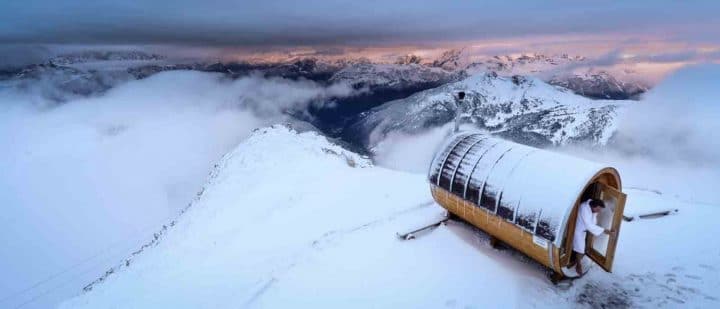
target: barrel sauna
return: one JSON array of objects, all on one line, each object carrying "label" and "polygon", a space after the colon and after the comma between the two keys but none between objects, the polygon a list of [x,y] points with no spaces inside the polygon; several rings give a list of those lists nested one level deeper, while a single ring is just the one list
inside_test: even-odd
[{"label": "barrel sauna", "polygon": [[503,140],[478,132],[461,132],[450,137],[436,154],[431,164],[428,175],[432,195],[437,203],[453,214],[523,253],[554,271],[561,278],[570,262],[577,210],[580,203],[591,197],[602,199],[607,205],[598,215],[598,225],[617,231],[614,236],[603,235],[595,237],[588,233],[586,251],[588,256],[605,270],[611,272],[626,196],[622,193],[621,180],[617,170],[600,164],[546,150],[539,149]]}]

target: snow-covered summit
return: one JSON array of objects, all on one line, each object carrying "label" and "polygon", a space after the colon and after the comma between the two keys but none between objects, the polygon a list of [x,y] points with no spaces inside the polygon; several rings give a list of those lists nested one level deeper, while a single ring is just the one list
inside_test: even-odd
[{"label": "snow-covered summit", "polygon": [[[253,134],[226,155],[216,164],[205,185],[198,193],[196,199],[185,208],[177,219],[162,227],[155,235],[148,244],[144,245],[134,254],[85,287],[86,292],[102,286],[106,280],[111,279],[126,269],[131,269],[136,260],[142,260],[144,255],[156,249],[145,250],[165,242],[166,234],[172,239],[174,231],[186,229],[188,225],[195,226],[193,222],[200,213],[237,212],[239,225],[247,224],[250,219],[243,214],[252,214],[255,210],[252,205],[241,206],[236,203],[235,199],[247,199],[247,193],[264,186],[269,191],[259,192],[253,198],[261,197],[261,201],[270,202],[281,191],[285,197],[285,192],[304,183],[309,186],[313,181],[312,172],[319,173],[349,169],[372,167],[372,162],[367,158],[347,150],[331,142],[325,137],[314,131],[307,131],[300,133],[290,124],[282,124],[254,130]],[[208,211],[206,204],[219,203]],[[291,208],[290,201],[286,202],[279,201]],[[294,184],[291,180],[299,181]]]},{"label": "snow-covered summit", "polygon": [[424,63],[429,66],[442,68],[451,71],[463,71],[469,74],[492,72],[502,76],[509,76],[518,75],[539,77],[546,82],[573,90],[577,94],[596,99],[631,99],[648,90],[648,84],[639,81],[640,77],[635,74],[624,72],[615,72],[611,73],[605,70],[596,68],[592,63],[592,59],[581,56],[564,54],[550,55],[539,53],[527,53],[516,55],[475,56],[470,54],[464,49],[455,49],[444,52],[436,59]]},{"label": "snow-covered summit", "polygon": [[566,89],[550,85],[537,78],[516,76],[505,77],[492,73],[474,75],[464,80],[417,93],[407,98],[389,102],[360,115],[357,120],[347,132],[360,140],[371,149],[392,132],[415,133],[446,124],[454,119],[456,112],[453,96],[459,91],[465,91],[467,95],[464,103],[477,106],[473,115],[476,121],[475,126],[488,130],[522,143],[531,145],[564,144],[576,142],[586,142],[594,144],[605,144],[615,128],[614,120],[618,109],[626,104],[620,101],[591,100],[574,94]]},{"label": "snow-covered summit", "polygon": [[[291,304],[340,304],[353,295],[372,295],[383,298],[382,290],[359,291],[353,287],[368,273],[357,270],[364,263],[382,262],[382,249],[366,252],[367,246],[336,248],[340,244],[348,244],[344,239],[355,237],[376,226],[383,226],[396,215],[428,205],[429,198],[423,175],[413,175],[372,167],[369,160],[330,143],[324,137],[313,132],[298,133],[282,125],[260,129],[230,152],[219,162],[204,189],[180,217],[166,226],[135,255],[124,260],[87,288],[86,292],[64,304],[64,308],[146,307],[150,305],[162,307],[217,307],[258,305],[279,307]],[[344,292],[333,297],[317,297],[318,288],[333,288]],[[353,266],[344,263],[342,258],[334,259],[337,264],[320,262],[326,257],[344,254],[353,260]],[[308,271],[314,271],[312,285],[302,280]],[[367,282],[380,278],[366,278]]]}]

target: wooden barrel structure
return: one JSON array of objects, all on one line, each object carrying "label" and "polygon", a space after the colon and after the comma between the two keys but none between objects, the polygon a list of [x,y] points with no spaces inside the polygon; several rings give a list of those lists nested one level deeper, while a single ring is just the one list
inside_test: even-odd
[{"label": "wooden barrel structure", "polygon": [[598,224],[617,231],[613,237],[605,235],[594,240],[591,234],[587,240],[588,255],[607,271],[611,271],[626,196],[621,191],[621,179],[616,169],[585,160],[546,150],[539,149],[499,139],[480,132],[461,132],[450,137],[437,153],[432,162],[428,174],[432,194],[436,202],[453,214],[518,250],[562,276],[564,267],[569,266],[572,249],[572,240],[578,208],[581,202],[590,197],[603,199],[607,206],[598,216]]}]

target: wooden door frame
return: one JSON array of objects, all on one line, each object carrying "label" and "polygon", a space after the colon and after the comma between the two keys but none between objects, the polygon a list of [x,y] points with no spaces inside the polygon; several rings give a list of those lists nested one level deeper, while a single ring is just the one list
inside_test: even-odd
[{"label": "wooden door frame", "polygon": [[574,233],[579,207],[584,200],[586,191],[590,189],[594,191],[590,194],[595,198],[599,198],[598,188],[597,185],[601,183],[599,179],[595,179],[595,180],[587,184],[583,189],[582,193],[578,197],[568,218],[565,239],[565,243],[562,247],[564,252],[561,253],[560,260],[561,267],[569,264],[574,251],[572,245],[574,237]]},{"label": "wooden door frame", "polygon": [[610,186],[598,182],[601,192],[613,195],[616,199],[616,203],[611,224],[611,230],[616,232],[614,235],[609,235],[607,250],[604,255],[593,248],[592,245],[594,238],[593,234],[588,233],[586,239],[586,251],[588,256],[607,272],[612,272],[612,266],[613,264],[622,221],[624,208],[627,196],[622,192]]}]

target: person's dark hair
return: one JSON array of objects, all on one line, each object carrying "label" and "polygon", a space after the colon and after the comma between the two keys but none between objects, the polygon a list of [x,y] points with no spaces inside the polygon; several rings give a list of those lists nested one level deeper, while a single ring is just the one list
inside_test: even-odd
[{"label": "person's dark hair", "polygon": [[605,208],[605,205],[603,201],[598,199],[591,199],[589,203],[590,206],[594,208],[594,207],[598,207]]},{"label": "person's dark hair", "polygon": [[458,91],[458,98],[461,100],[463,100],[465,96],[465,92],[464,91],[460,91],[459,93]]}]

